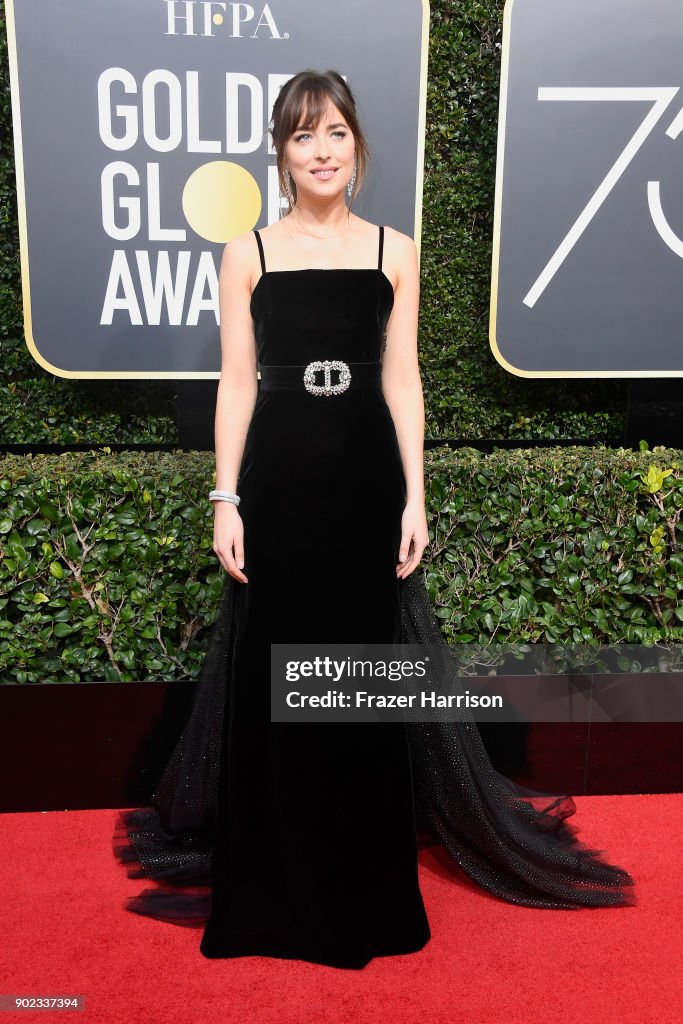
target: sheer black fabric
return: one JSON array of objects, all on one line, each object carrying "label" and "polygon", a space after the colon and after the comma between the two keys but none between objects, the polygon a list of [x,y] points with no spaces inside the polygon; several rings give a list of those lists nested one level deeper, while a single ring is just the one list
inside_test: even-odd
[{"label": "sheer black fabric", "polygon": [[[570,795],[551,795],[520,786],[494,769],[474,720],[465,722],[412,722],[407,724],[415,784],[415,798],[431,829],[453,860],[477,883],[508,902],[547,909],[635,904],[634,881],[628,871],[605,862],[599,850],[589,848],[575,837],[579,830],[564,820],[576,812],[576,805]],[[431,608],[428,592],[419,576],[413,572],[402,589],[403,643],[429,643],[432,668],[445,693],[464,694],[466,688],[459,679],[456,663]]]},{"label": "sheer black fabric", "polygon": [[[484,888],[507,902],[548,909],[637,904],[632,877],[627,870],[606,863],[599,850],[588,848],[575,837],[578,829],[565,822],[577,809],[571,796],[545,794],[519,786],[493,768],[474,721],[407,723],[418,825],[425,839],[436,838],[457,865]],[[219,746],[225,712],[226,679],[234,654],[236,589],[243,586],[228,576],[194,698],[191,714],[152,799],[152,806],[119,812],[114,830],[114,852],[132,878],[147,878],[160,884],[126,900],[126,909],[180,925],[201,926],[210,914],[212,827],[216,812]],[[400,583],[402,642],[432,644],[442,653],[437,666],[453,692],[459,693],[456,666],[434,613],[419,569]]]}]

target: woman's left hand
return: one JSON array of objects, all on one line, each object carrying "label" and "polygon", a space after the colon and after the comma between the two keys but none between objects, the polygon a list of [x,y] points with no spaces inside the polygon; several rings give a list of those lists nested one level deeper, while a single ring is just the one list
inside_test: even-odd
[{"label": "woman's left hand", "polygon": [[399,561],[396,574],[398,578],[405,578],[416,568],[420,561],[425,548],[429,543],[429,537],[424,502],[408,502],[405,507],[402,518],[402,534],[399,552]]}]

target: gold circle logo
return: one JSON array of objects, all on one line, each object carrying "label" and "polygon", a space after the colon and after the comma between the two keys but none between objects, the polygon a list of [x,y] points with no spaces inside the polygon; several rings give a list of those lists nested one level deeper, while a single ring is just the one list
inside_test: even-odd
[{"label": "gold circle logo", "polygon": [[253,176],[244,168],[230,161],[215,160],[198,167],[189,177],[183,190],[182,205],[184,216],[195,233],[210,242],[226,243],[232,238],[251,229],[260,217],[262,202],[260,190]]}]

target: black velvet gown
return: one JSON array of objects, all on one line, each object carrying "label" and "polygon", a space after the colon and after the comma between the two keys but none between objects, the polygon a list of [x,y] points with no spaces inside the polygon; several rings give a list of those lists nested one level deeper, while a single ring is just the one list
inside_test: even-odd
[{"label": "black velvet gown", "polygon": [[[635,904],[632,877],[580,843],[564,819],[576,810],[572,798],[525,790],[492,768],[475,722],[286,723],[270,722],[270,643],[429,643],[438,649],[437,670],[458,685],[448,648],[432,610],[419,567],[405,580],[396,578],[405,484],[396,431],[380,385],[384,335],[394,299],[393,286],[382,269],[383,230],[379,228],[377,266],[356,269],[267,271],[261,235],[255,231],[263,271],[250,300],[262,377],[237,482],[244,528],[246,585],[226,575],[223,595],[188,720],[148,808],[119,811],[114,830],[114,851],[132,877],[153,879],[157,884],[125,902],[129,910],[179,924],[204,926],[199,951],[208,958],[256,955],[303,960],[344,968],[362,968],[372,957],[419,951],[431,935],[417,878],[417,832],[423,829],[480,885],[509,902],[547,909]],[[317,360],[343,360],[341,369],[319,367],[304,383],[305,367]],[[331,393],[315,393],[325,383]]]}]

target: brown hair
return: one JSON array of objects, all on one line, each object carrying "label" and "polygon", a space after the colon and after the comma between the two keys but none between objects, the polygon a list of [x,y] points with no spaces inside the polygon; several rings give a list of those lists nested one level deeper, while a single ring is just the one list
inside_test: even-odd
[{"label": "brown hair", "polygon": [[[356,177],[349,203],[350,209],[363,183],[370,157],[367,141],[359,122],[353,94],[343,78],[337,71],[329,70],[322,72],[308,69],[298,73],[283,85],[274,103],[273,108],[270,133],[276,154],[276,162],[281,193],[286,194],[284,168],[286,142],[301,124],[314,128],[318,125],[329,100],[340,110],[354,137],[355,145]],[[296,204],[296,186],[292,178],[291,190]],[[288,197],[289,213],[294,208]]]}]

